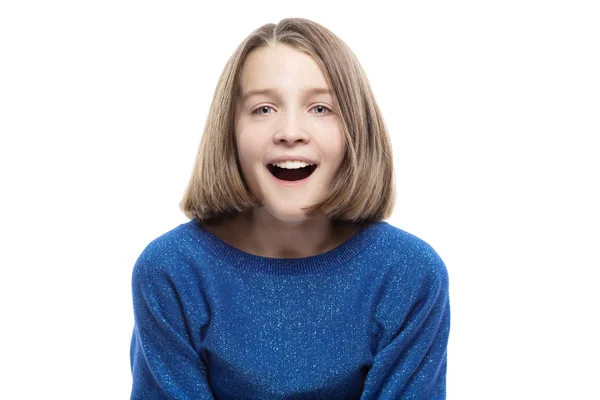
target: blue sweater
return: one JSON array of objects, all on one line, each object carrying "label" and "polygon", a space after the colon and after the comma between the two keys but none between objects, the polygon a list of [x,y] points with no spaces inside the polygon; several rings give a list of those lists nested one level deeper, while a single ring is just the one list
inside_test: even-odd
[{"label": "blue sweater", "polygon": [[132,399],[445,399],[446,353],[450,322],[447,269],[432,247],[419,239],[385,222],[370,225],[338,247],[326,253],[305,258],[283,259],[259,257],[234,248],[207,231],[194,219],[158,237],[143,250],[133,269],[132,284],[135,325],[131,343]]}]

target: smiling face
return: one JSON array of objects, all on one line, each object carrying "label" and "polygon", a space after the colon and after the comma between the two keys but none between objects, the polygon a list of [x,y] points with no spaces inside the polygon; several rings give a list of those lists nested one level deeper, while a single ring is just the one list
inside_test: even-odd
[{"label": "smiling face", "polygon": [[345,146],[341,122],[336,105],[324,75],[311,56],[286,45],[278,44],[253,50],[247,57],[243,65],[240,80],[241,95],[237,103],[235,127],[235,133],[241,170],[248,187],[263,205],[264,210],[279,221],[292,223],[303,221],[307,217],[302,209],[322,201],[328,193],[343,158]]}]

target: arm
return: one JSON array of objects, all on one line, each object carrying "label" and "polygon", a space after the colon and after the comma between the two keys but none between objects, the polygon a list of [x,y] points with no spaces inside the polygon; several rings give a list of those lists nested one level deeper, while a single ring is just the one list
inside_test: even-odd
[{"label": "arm", "polygon": [[[135,325],[131,345],[131,366],[133,378],[131,399],[142,399],[146,400],[161,399],[214,399],[213,395],[207,379],[206,366],[193,346],[189,333],[186,317],[190,318],[184,311],[182,302],[177,292],[173,281],[157,260],[141,255],[135,266],[132,278],[132,288]],[[199,303],[196,308],[202,308]]]},{"label": "arm", "polygon": [[[410,279],[397,280],[398,285],[389,285],[393,288],[384,297],[385,304],[378,308],[375,318],[383,330],[376,355],[371,368],[367,375],[361,400],[374,399],[382,400],[393,399],[403,399],[430,400],[445,399],[445,385],[447,358],[446,353],[450,324],[450,314],[447,271],[442,261],[435,254],[425,264],[419,267],[417,273],[407,274],[416,276]],[[411,293],[410,298],[397,294],[403,292]],[[408,284],[413,285],[413,289],[409,290]],[[409,309],[405,308],[404,304],[410,304]]]}]

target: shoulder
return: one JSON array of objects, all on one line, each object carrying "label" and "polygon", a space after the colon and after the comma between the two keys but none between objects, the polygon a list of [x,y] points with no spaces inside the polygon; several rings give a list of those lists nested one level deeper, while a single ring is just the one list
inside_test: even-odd
[{"label": "shoulder", "polygon": [[380,231],[374,244],[370,247],[385,260],[385,264],[378,267],[377,303],[373,316],[377,333],[383,338],[383,343],[389,343],[391,336],[385,336],[396,334],[407,323],[415,318],[416,313],[447,312],[449,290],[448,285],[448,273],[445,265],[438,253],[424,240],[410,233],[386,223],[379,228]]},{"label": "shoulder", "polygon": [[374,239],[373,250],[380,254],[385,263],[389,268],[389,273],[405,284],[409,282],[415,285],[428,285],[447,286],[448,276],[446,265],[436,251],[424,240],[414,235],[386,222],[381,222]]},{"label": "shoulder", "polygon": [[152,240],[143,250],[139,256],[134,266],[133,273],[134,280],[146,276],[155,276],[167,275],[171,276],[180,275],[181,269],[185,267],[190,252],[193,245],[193,237],[191,233],[192,232],[194,220],[181,224]]}]

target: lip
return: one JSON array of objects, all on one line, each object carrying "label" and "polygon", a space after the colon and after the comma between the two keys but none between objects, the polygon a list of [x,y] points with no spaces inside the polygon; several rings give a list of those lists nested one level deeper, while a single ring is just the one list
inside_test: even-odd
[{"label": "lip", "polygon": [[314,164],[318,166],[317,162],[309,158],[297,155],[284,155],[286,156],[281,156],[271,160],[266,163],[269,164],[275,164],[279,162],[288,161],[301,161],[305,162],[309,164]]}]

